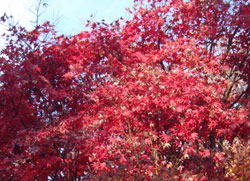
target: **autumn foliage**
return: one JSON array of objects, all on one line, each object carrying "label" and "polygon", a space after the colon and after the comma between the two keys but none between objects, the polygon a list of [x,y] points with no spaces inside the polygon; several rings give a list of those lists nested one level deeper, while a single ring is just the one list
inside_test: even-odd
[{"label": "autumn foliage", "polygon": [[[135,6],[129,10],[132,16],[130,20],[119,19],[110,25],[103,22],[89,22],[87,26],[92,29],[73,36],[58,36],[49,23],[38,26],[33,31],[28,31],[21,27],[11,26],[5,36],[7,43],[1,53],[0,68],[0,180],[28,181],[33,180],[153,180],[250,180],[249,140],[250,46],[250,6],[248,0],[153,0],[143,1],[135,0]],[[2,16],[1,21],[6,22],[8,17]]]}]

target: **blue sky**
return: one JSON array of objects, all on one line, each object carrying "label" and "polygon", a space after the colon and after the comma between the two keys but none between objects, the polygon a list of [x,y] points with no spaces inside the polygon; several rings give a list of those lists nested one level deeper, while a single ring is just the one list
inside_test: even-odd
[{"label": "blue sky", "polygon": [[[84,25],[89,18],[95,21],[99,21],[104,19],[108,22],[111,22],[122,16],[122,17],[129,18],[129,13],[124,9],[133,6],[133,0],[46,0],[48,6],[43,9],[42,20],[49,20],[56,24],[56,29],[61,33],[69,35],[74,34],[85,29]],[[31,27],[31,21],[35,19],[30,10],[34,9],[34,7],[36,0],[0,0],[1,5],[0,8],[0,15],[6,12],[14,17],[15,21],[27,27]],[[93,15],[92,19],[89,15]]]},{"label": "blue sky", "polygon": [[44,13],[42,18],[49,19],[53,22],[57,18],[59,23],[57,25],[62,32],[67,34],[71,33],[75,33],[79,31],[84,28],[84,24],[86,23],[86,20],[90,19],[90,15],[93,15],[92,19],[96,21],[100,21],[100,20],[104,19],[108,22],[111,22],[121,16],[127,18],[129,17],[129,13],[124,9],[132,6],[134,0],[51,0],[47,2],[49,4]]}]

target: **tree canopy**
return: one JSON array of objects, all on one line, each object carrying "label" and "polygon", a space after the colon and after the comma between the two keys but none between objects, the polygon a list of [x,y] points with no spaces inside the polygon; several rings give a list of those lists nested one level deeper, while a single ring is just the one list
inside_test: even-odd
[{"label": "tree canopy", "polygon": [[[250,6],[248,0],[144,0],[135,0],[134,7],[129,10],[133,17],[129,20],[119,19],[111,24],[89,21],[90,30],[71,36],[57,35],[51,24],[47,22],[36,27],[30,32],[19,26],[11,26],[5,36],[7,43],[0,56],[0,180],[54,180],[198,180],[223,180],[250,179],[249,111],[250,75]],[[2,16],[1,21],[6,22],[8,17]]]}]

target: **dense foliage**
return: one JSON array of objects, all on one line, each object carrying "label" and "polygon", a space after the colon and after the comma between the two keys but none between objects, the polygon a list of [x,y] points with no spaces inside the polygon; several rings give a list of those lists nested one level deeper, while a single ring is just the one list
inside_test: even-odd
[{"label": "dense foliage", "polygon": [[[155,0],[141,1],[137,0],[134,7],[129,10],[134,17],[127,21],[120,19],[111,24],[93,22],[89,22],[90,31],[84,31],[74,36],[58,36],[49,23],[38,26],[31,32],[17,26],[10,26],[8,34],[3,35],[8,42],[1,53],[0,68],[0,180],[148,180],[250,180],[249,112],[250,74],[250,6],[248,0]],[[7,17],[3,16],[0,21],[5,22]]]}]

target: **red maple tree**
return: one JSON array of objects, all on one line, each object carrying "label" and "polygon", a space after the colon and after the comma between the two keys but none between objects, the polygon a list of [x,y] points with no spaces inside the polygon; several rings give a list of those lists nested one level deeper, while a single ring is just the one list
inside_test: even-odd
[{"label": "red maple tree", "polygon": [[[248,159],[243,160],[245,167],[237,174],[231,173],[227,163],[233,161],[224,145],[232,145],[236,138],[247,144],[249,137],[250,32],[250,6],[247,0],[228,1],[224,0],[153,0],[143,1],[135,0],[135,6],[129,10],[133,18],[127,21],[120,19],[110,24],[95,22],[89,22],[90,31],[84,31],[74,36],[57,36],[51,25],[46,23],[30,31],[18,26],[11,26],[6,36],[7,44],[1,53],[0,64],[0,179],[5,180],[159,180],[219,180],[217,179],[234,180],[238,177],[247,180],[250,175],[250,164]],[[2,16],[1,21],[6,21],[6,17]]]}]

